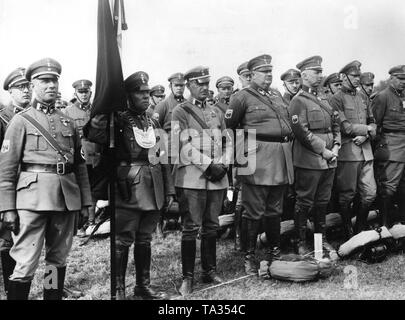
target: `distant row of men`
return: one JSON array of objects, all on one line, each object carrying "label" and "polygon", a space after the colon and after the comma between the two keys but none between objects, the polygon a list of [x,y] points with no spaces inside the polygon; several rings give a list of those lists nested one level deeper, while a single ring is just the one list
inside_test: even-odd
[{"label": "distant row of men", "polygon": [[[233,79],[225,75],[216,81],[218,95],[210,100],[210,76],[208,67],[195,67],[184,73],[178,72],[168,77],[171,94],[164,98],[164,86],[149,87],[149,75],[143,71],[134,72],[124,81],[128,104],[125,111],[117,113],[115,120],[116,136],[115,168],[116,172],[116,259],[118,299],[126,299],[125,284],[129,247],[134,244],[136,279],[134,295],[146,299],[165,299],[165,293],[154,291],[150,285],[151,239],[162,211],[177,199],[183,222],[181,248],[183,282],[178,290],[185,296],[193,291],[197,236],[201,237],[202,282],[207,283],[223,282],[217,272],[216,242],[218,219],[227,189],[234,178],[229,164],[234,156],[231,142],[236,139],[223,139],[224,129],[244,129],[244,153],[248,163],[235,165],[235,184],[241,185],[240,201],[244,209],[241,221],[240,236],[246,274],[258,274],[255,253],[257,236],[261,227],[265,230],[267,241],[267,259],[269,263],[280,258],[280,226],[284,200],[291,189],[295,195],[294,218],[298,241],[297,252],[304,256],[312,252],[307,235],[307,219],[312,215],[316,232],[323,234],[323,244],[327,254],[335,250],[325,238],[325,217],[334,184],[344,225],[345,239],[353,235],[350,219],[354,212],[357,216],[356,233],[365,229],[368,213],[378,194],[382,226],[405,222],[405,105],[404,101],[405,64],[389,69],[389,86],[372,97],[374,74],[361,72],[361,62],[349,62],[338,73],[322,78],[322,57],[312,55],[281,75],[286,91],[284,95],[272,88],[272,56],[265,54],[253,58],[236,68],[243,89],[235,91]],[[91,82],[85,79],[74,82],[75,101],[62,112],[55,107],[62,66],[53,59],[47,58],[33,63],[26,69],[16,69],[7,78],[3,87],[10,92],[12,103],[1,111],[0,198],[4,238],[9,249],[2,251],[3,270],[9,299],[27,299],[44,240],[47,249],[46,264],[57,269],[58,285],[54,288],[44,287],[44,299],[61,299],[66,269],[66,260],[71,247],[77,211],[93,223],[95,200],[105,197],[104,188],[99,194],[98,185],[111,171],[102,156],[108,145],[108,115],[97,115],[90,119]],[[150,155],[163,155],[158,128],[162,128],[167,132],[179,132],[182,160],[179,164],[151,162]],[[399,192],[397,215],[392,210],[393,198]],[[191,96],[185,100],[184,93],[186,86]],[[169,159],[176,156],[171,153],[169,134]]]}]

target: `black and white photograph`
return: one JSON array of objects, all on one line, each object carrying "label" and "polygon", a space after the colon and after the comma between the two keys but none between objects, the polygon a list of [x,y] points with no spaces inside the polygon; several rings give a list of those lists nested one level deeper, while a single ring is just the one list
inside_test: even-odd
[{"label": "black and white photograph", "polygon": [[245,318],[254,313],[253,300],[261,307],[272,301],[329,300],[404,300],[405,284],[405,1],[396,0],[290,0],[0,0],[0,300],[131,300],[154,319],[220,317]]}]

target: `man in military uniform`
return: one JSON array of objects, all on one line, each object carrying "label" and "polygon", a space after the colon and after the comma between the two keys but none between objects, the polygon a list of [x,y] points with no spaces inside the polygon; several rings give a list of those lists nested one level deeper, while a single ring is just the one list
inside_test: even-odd
[{"label": "man in military uniform", "polygon": [[371,102],[371,97],[373,93],[374,85],[374,79],[375,77],[373,73],[369,72],[363,72],[360,77],[360,91],[359,89],[360,97],[362,98],[364,103],[368,106],[370,106]]},{"label": "man in military uniform", "polygon": [[[376,165],[376,171],[377,189],[382,219],[382,224],[389,227],[396,222],[405,222],[405,116],[405,65],[400,65],[394,67],[389,70],[390,78],[388,87],[377,94],[371,103],[371,108],[374,115],[377,126],[376,148],[374,154]],[[399,197],[399,216],[395,216],[391,207],[394,195],[398,192]]]},{"label": "man in military uniform", "polygon": [[330,198],[340,144],[340,131],[337,112],[334,113],[327,101],[320,98],[317,91],[322,79],[322,70],[321,63],[323,59],[319,56],[313,56],[298,63],[297,67],[301,72],[303,82],[302,89],[293,99],[290,104],[291,121],[295,139],[293,146],[293,159],[295,170],[295,180],[296,200],[294,220],[299,239],[298,246],[298,253],[303,256],[310,252],[307,241],[307,222],[308,214],[311,207],[314,216],[315,232],[322,233],[324,246],[327,251],[334,251],[333,247],[326,242],[325,231],[325,219],[327,207]]},{"label": "man in military uniform", "polygon": [[[12,71],[6,78],[3,86],[4,90],[9,92],[11,99],[11,103],[0,111],[0,144],[2,144],[6,129],[12,117],[19,112],[25,109],[30,104],[32,90],[30,84],[25,77],[25,68],[18,68]],[[7,294],[8,288],[8,281],[9,277],[12,273],[15,266],[15,262],[11,257],[9,253],[12,243],[11,231],[1,227],[1,221],[0,223],[0,246],[1,258],[3,277],[4,289]]]},{"label": "man in military uniform", "polygon": [[[89,177],[90,185],[93,187],[95,179],[93,169],[98,164],[100,151],[96,144],[88,141],[83,135],[83,126],[90,120],[91,106],[91,101],[90,101],[92,94],[91,88],[92,86],[92,82],[85,79],[74,81],[72,86],[75,90],[74,96],[76,97],[75,102],[64,110],[65,114],[74,119],[79,131],[82,142],[82,151],[81,149],[82,156],[85,160]],[[86,233],[85,230],[87,226],[94,225],[95,215],[95,204],[96,200],[93,195],[93,203],[89,210],[89,217],[81,217],[81,223],[77,226],[80,228],[78,235],[83,237]]]},{"label": "man in military uniform", "polygon": [[376,127],[374,118],[370,108],[365,104],[358,93],[357,89],[360,84],[361,64],[359,61],[353,61],[342,68],[339,73],[342,75],[342,88],[330,98],[329,102],[333,109],[338,112],[341,123],[340,129],[341,133],[341,148],[338,155],[338,164],[336,172],[338,198],[346,239],[347,241],[353,234],[351,221],[352,213],[352,205],[357,193],[359,194],[360,205],[356,214],[356,234],[365,229],[370,206],[376,198],[376,185],[374,177],[373,160],[373,153],[371,147],[370,139],[374,138],[376,134]]},{"label": "man in military uniform", "polygon": [[149,117],[152,117],[155,112],[155,108],[158,103],[165,99],[165,88],[161,85],[157,85],[153,87],[152,87],[150,91],[150,104],[146,112]]},{"label": "man in military uniform", "polygon": [[0,182],[0,211],[4,216],[4,224],[13,231],[14,244],[9,253],[17,263],[10,278],[8,299],[27,299],[34,274],[38,265],[44,241],[46,248],[45,260],[47,267],[44,280],[44,299],[58,300],[62,298],[66,268],[66,262],[72,243],[76,211],[85,210],[91,205],[90,188],[85,164],[80,154],[81,145],[77,128],[72,120],[54,107],[57,95],[61,65],[56,61],[47,57],[30,65],[26,72],[26,79],[32,82],[34,99],[31,107],[13,117],[6,132],[0,155]]},{"label": "man in military uniform", "polygon": [[[201,228],[201,251],[202,279],[203,283],[222,282],[216,273],[216,240],[219,223],[218,216],[221,210],[225,192],[228,186],[227,171],[227,165],[231,162],[233,153],[231,137],[226,133],[224,118],[221,112],[207,103],[208,92],[210,77],[208,67],[197,67],[186,72],[184,77],[187,82],[187,87],[191,94],[190,99],[177,106],[173,111],[174,133],[179,134],[180,142],[180,161],[176,168],[176,175],[175,184],[178,189],[180,209],[183,213],[183,225],[181,247],[183,281],[179,291],[183,296],[192,293],[196,251],[196,238]],[[225,135],[227,143],[222,143],[223,134]]]},{"label": "man in military uniform", "polygon": [[[160,212],[165,204],[172,202],[175,192],[172,179],[168,165],[160,162],[160,155],[163,150],[159,150],[160,133],[157,129],[160,125],[146,114],[149,103],[149,77],[147,73],[140,71],[128,77],[125,81],[125,87],[128,97],[129,104],[126,111],[118,113],[116,120],[116,146],[117,176],[115,200],[116,212],[116,257],[117,279],[117,299],[122,300],[126,299],[125,288],[125,278],[130,246],[134,243],[134,255],[136,274],[136,285],[134,289],[135,297],[145,299],[160,299],[165,298],[165,294],[153,290],[150,285],[151,247],[152,234],[155,230],[160,217]],[[84,134],[89,140],[107,147],[108,143],[106,132],[107,128],[107,115],[97,115],[84,127]]]},{"label": "man in military uniform", "polygon": [[238,66],[237,71],[242,88],[242,89],[247,87],[250,85],[251,79],[252,76],[250,71],[247,67],[248,61],[247,61]]},{"label": "man in military uniform", "polygon": [[281,75],[280,79],[283,81],[283,85],[286,91],[285,92],[283,96],[284,102],[288,105],[293,97],[297,94],[301,86],[301,75],[299,71],[294,69],[289,69]]},{"label": "man in military uniform", "polygon": [[220,78],[219,78],[216,83],[216,87],[218,91],[218,95],[215,99],[216,101],[215,105],[224,115],[229,105],[230,98],[233,92],[234,81],[231,77],[225,76]]},{"label": "man in military uniform", "polygon": [[[262,219],[268,243],[268,252],[267,258],[269,263],[280,256],[280,223],[283,205],[283,199],[288,188],[293,182],[293,172],[291,148],[292,130],[289,122],[287,108],[279,94],[270,88],[272,81],[272,74],[271,55],[264,54],[249,60],[247,67],[252,77],[249,87],[245,88],[233,95],[228,109],[225,114],[227,128],[233,129],[242,128],[244,131],[237,131],[236,138],[236,150],[238,163],[241,151],[248,155],[247,167],[237,167],[237,175],[242,184],[242,205],[246,209],[242,215],[241,236],[242,249],[245,253],[245,273],[250,274],[257,274],[257,267],[255,259],[255,251],[258,232]],[[239,145],[238,140],[242,132],[243,147]],[[243,166],[239,162],[237,166]]]},{"label": "man in military uniform", "polygon": [[214,91],[210,90],[208,92],[208,96],[206,100],[209,105],[212,106],[216,103],[215,102]]},{"label": "man in military uniform", "polygon": [[324,93],[326,94],[326,98],[328,99],[330,98],[340,90],[342,86],[342,81],[340,78],[338,73],[332,73],[325,78],[323,82]]}]

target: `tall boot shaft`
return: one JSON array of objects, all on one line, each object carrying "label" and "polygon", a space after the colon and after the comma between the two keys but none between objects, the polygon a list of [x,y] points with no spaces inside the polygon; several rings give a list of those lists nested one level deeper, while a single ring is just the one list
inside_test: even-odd
[{"label": "tall boot shaft", "polygon": [[205,283],[210,283],[214,282],[217,283],[221,283],[222,279],[216,274],[216,237],[202,237],[201,244],[201,252],[202,274],[202,281]]},{"label": "tall boot shaft", "polygon": [[4,290],[7,296],[8,288],[9,278],[12,274],[14,270],[16,263],[14,259],[10,256],[9,251],[10,250],[3,250],[5,251],[1,251],[1,258],[2,270],[3,276]]},{"label": "tall boot shaft", "polygon": [[312,251],[309,248],[307,241],[307,222],[309,210],[309,208],[298,205],[295,206],[294,214],[294,218],[295,228],[298,239],[298,244],[297,251],[299,255],[303,255],[303,256],[308,254]]},{"label": "tall boot shaft", "polygon": [[150,283],[150,274],[151,254],[151,248],[150,244],[134,244],[134,255],[136,274],[136,285],[141,286],[148,286]]},{"label": "tall boot shaft", "polygon": [[8,284],[8,289],[7,300],[28,300],[31,285],[31,281],[29,282],[22,282],[14,281],[10,280]]},{"label": "tall boot shaft", "polygon": [[280,247],[280,230],[281,218],[278,216],[274,217],[265,217],[263,218],[265,234],[266,234],[267,244],[269,248]]},{"label": "tall boot shaft", "polygon": [[117,296],[117,300],[125,300],[126,298],[125,287],[125,280],[128,260],[129,252],[129,248],[130,247],[117,245],[116,248],[116,268]]},{"label": "tall boot shaft", "polygon": [[[54,283],[53,285],[52,283],[52,288],[46,288],[45,286],[51,284],[47,281],[45,284],[43,292],[43,299],[46,300],[62,300],[63,294],[65,277],[66,273],[66,267],[58,267],[60,268],[56,268],[57,272],[57,288],[53,288]],[[49,272],[44,275],[44,279],[48,279],[48,276],[50,276],[52,271],[52,268]]]},{"label": "tall boot shaft", "polygon": [[351,218],[352,214],[351,215],[352,211],[349,204],[345,205],[340,205],[341,210],[340,212],[342,220],[343,236],[345,240],[346,241],[350,239],[353,235],[353,230]]},{"label": "tall boot shaft", "polygon": [[369,213],[369,207],[368,205],[360,204],[359,208],[357,212],[356,216],[355,233],[357,234],[367,229],[367,221]]},{"label": "tall boot shaft", "polygon": [[181,247],[182,267],[183,277],[188,277],[193,278],[194,274],[195,263],[196,251],[196,240],[190,240],[184,241],[184,239],[181,243]]}]

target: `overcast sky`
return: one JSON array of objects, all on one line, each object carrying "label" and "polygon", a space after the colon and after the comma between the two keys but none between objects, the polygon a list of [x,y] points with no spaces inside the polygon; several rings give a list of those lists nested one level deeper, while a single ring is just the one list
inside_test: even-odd
[{"label": "overcast sky", "polygon": [[[127,22],[129,27],[123,38],[123,71],[125,77],[139,70],[146,71],[150,76],[150,85],[161,84],[167,88],[167,77],[174,72],[184,72],[197,65],[207,65],[212,75],[212,88],[215,88],[215,80],[226,74],[237,80],[236,69],[239,64],[263,53],[268,53],[273,57],[274,75],[273,86],[283,91],[279,76],[286,70],[294,67],[301,60],[315,54],[323,56],[324,75],[338,71],[342,66],[355,59],[363,63],[362,70],[375,72],[377,81],[387,78],[387,71],[392,66],[405,63],[405,1],[401,0],[316,0],[303,1],[297,0],[125,0]],[[6,76],[18,66],[24,67],[41,58],[52,57],[59,61],[63,68],[59,89],[66,100],[72,97],[71,83],[83,77],[95,81],[97,52],[97,0],[0,0],[0,79],[1,87]],[[8,93],[0,89],[0,99],[7,100]]]}]

